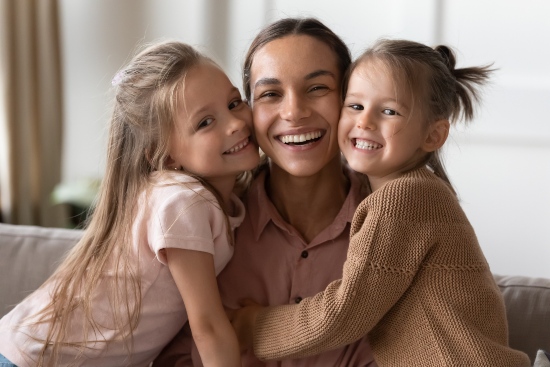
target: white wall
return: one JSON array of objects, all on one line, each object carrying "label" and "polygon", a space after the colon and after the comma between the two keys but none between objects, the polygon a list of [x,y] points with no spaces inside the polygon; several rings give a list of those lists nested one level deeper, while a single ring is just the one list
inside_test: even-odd
[{"label": "white wall", "polygon": [[240,68],[248,45],[258,30],[266,23],[284,16],[314,16],[322,20],[346,41],[355,56],[378,37],[402,37],[430,44],[445,43],[456,48],[460,66],[494,63],[499,69],[484,96],[484,104],[472,126],[454,132],[447,146],[447,164],[450,175],[461,197],[463,206],[479,236],[481,245],[494,272],[499,273],[550,277],[550,266],[546,265],[550,250],[550,117],[546,107],[550,101],[550,73],[547,66],[550,57],[550,23],[545,19],[550,12],[550,3],[545,0],[504,1],[494,0],[426,0],[408,1],[342,0],[338,1],[322,0],[186,0],[61,0],[65,101],[65,124],[63,175],[65,182],[86,177],[100,177],[103,171],[106,134],[105,128],[110,112],[110,79],[129,57],[137,43],[162,38],[176,38],[199,47],[217,60],[227,71],[235,85],[240,86]]}]

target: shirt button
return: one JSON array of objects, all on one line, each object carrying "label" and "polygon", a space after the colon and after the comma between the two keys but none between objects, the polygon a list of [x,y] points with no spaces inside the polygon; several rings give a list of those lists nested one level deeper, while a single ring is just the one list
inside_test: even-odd
[{"label": "shirt button", "polygon": [[301,302],[302,301],[302,297],[296,297],[295,300],[296,305],[297,304]]},{"label": "shirt button", "polygon": [[302,259],[303,258],[307,258],[308,257],[308,253],[307,251],[303,251],[301,254]]}]

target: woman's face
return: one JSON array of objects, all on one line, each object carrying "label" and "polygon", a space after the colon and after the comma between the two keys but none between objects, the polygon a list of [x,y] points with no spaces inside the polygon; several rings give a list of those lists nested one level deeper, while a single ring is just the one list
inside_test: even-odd
[{"label": "woman's face", "polygon": [[251,100],[256,138],[261,148],[273,163],[292,175],[305,177],[317,173],[339,154],[337,129],[341,105],[340,86],[341,76],[338,69],[336,56],[329,46],[311,36],[293,35],[271,41],[257,51],[252,63],[250,83],[251,91]]}]

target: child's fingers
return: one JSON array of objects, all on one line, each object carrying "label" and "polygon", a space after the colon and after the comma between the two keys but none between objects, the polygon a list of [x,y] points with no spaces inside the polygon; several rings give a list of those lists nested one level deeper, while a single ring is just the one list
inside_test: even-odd
[{"label": "child's fingers", "polygon": [[261,307],[261,305],[252,299],[248,298],[246,298],[239,301],[240,306],[243,307],[254,306]]},{"label": "child's fingers", "polygon": [[224,310],[230,322],[234,319],[236,309],[231,309],[224,306]]}]

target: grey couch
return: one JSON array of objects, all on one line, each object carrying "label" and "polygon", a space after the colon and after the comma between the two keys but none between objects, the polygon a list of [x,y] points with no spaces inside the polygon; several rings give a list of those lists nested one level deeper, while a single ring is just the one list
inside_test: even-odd
[{"label": "grey couch", "polygon": [[[0,317],[11,310],[14,305],[39,286],[53,271],[64,255],[78,240],[82,236],[82,231],[66,229],[0,224]],[[521,350],[528,354],[533,362],[538,349],[550,350],[550,279],[511,276],[495,275],[496,280],[502,291],[506,305],[509,324],[510,344],[513,348]]]}]

